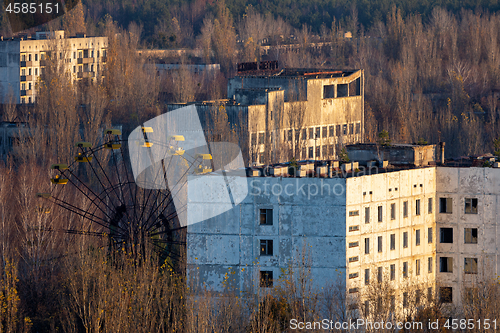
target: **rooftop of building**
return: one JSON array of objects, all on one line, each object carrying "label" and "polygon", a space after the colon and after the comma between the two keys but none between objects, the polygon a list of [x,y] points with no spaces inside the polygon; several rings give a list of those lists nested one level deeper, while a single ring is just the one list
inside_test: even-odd
[{"label": "rooftop of building", "polygon": [[2,36],[0,36],[0,42],[19,41],[25,41],[55,39],[59,39],[90,38],[104,38],[101,36],[88,36],[84,33],[78,33],[73,36],[65,36],[65,30],[57,30],[55,31],[40,31],[33,33],[20,33],[16,35],[6,39]]},{"label": "rooftop of building", "polygon": [[275,77],[300,78],[312,79],[319,78],[332,78],[347,77],[359,71],[355,69],[351,70],[325,69],[326,68],[280,68],[278,61],[263,61],[259,62],[238,63],[237,73],[236,77]]}]

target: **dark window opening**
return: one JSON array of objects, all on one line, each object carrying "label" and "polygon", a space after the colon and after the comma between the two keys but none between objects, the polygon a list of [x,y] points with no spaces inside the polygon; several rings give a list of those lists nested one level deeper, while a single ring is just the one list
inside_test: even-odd
[{"label": "dark window opening", "polygon": [[408,262],[403,262],[403,276],[404,278],[408,277]]},{"label": "dark window opening", "polygon": [[378,236],[378,252],[381,253],[383,249],[382,248],[383,244],[383,240],[382,236]]},{"label": "dark window opening", "polygon": [[395,250],[395,234],[391,234],[390,237],[390,250]]},{"label": "dark window opening", "polygon": [[408,201],[404,201],[403,204],[403,216],[404,218],[408,217]]},{"label": "dark window opening", "polygon": [[370,240],[369,238],[365,238],[364,240],[365,246],[365,254],[369,254],[370,252]]},{"label": "dark window opening", "polygon": [[337,97],[339,98],[343,97],[347,97],[348,95],[348,88],[349,90],[348,84],[338,84],[337,87]]},{"label": "dark window opening", "polygon": [[440,203],[439,212],[442,213],[448,213],[448,214],[452,213],[452,198],[440,198]]},{"label": "dark window opening", "polygon": [[416,230],[415,238],[415,242],[416,246],[419,246],[420,244],[420,229]]},{"label": "dark window opening", "polygon": [[334,131],[335,133],[334,129],[334,126],[332,125],[333,126],[329,126],[329,137],[334,137]]},{"label": "dark window opening", "polygon": [[452,298],[453,294],[452,287],[440,287],[439,290],[439,298],[441,303],[452,303],[453,297]]},{"label": "dark window opening", "polygon": [[390,267],[390,279],[391,281],[395,280],[395,264],[391,264]]},{"label": "dark window opening", "polygon": [[407,248],[408,246],[408,232],[403,232],[403,248]]},{"label": "dark window opening", "polygon": [[370,222],[370,207],[365,207],[365,224],[369,224]]},{"label": "dark window opening", "polygon": [[440,243],[453,243],[453,228],[440,228]]},{"label": "dark window opening", "polygon": [[448,273],[452,273],[453,271],[453,258],[451,257],[440,257],[440,272]]},{"label": "dark window opening", "polygon": [[428,243],[433,243],[433,228],[431,227],[429,228],[428,229]]},{"label": "dark window opening", "polygon": [[273,254],[273,240],[261,240],[260,243],[260,255],[263,256],[272,256]]},{"label": "dark window opening", "polygon": [[378,206],[378,222],[382,222],[383,220],[383,208],[382,206]]},{"label": "dark window opening", "polygon": [[368,285],[370,282],[370,269],[365,269],[365,274],[364,279],[365,285]]},{"label": "dark window opening", "polygon": [[418,198],[416,201],[416,215],[419,216],[420,214],[420,201]]},{"label": "dark window opening", "polygon": [[393,203],[391,205],[391,220],[395,220],[396,218],[396,205],[397,204]]},{"label": "dark window opening", "polygon": [[430,215],[433,211],[433,200],[432,198],[428,198],[428,212]]},{"label": "dark window opening", "polygon": [[334,98],[334,85],[324,85],[323,88],[323,99]]},{"label": "dark window opening", "polygon": [[336,136],[341,136],[341,125],[336,125]]},{"label": "dark window opening", "polygon": [[328,130],[327,132],[327,126],[323,126],[325,127],[322,127],[322,138],[326,138],[328,133],[327,134]]},{"label": "dark window opening", "polygon": [[260,271],[260,287],[269,288],[273,286],[273,272],[271,271]]}]

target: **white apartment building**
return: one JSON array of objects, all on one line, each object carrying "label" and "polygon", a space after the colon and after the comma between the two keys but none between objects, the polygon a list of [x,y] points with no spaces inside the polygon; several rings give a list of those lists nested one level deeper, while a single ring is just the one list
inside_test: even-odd
[{"label": "white apartment building", "polygon": [[[334,283],[339,275],[345,283],[348,302],[361,301],[366,287],[380,279],[388,279],[392,287],[401,292],[395,294],[393,302],[403,307],[409,296],[402,288],[410,283],[418,289],[418,298],[435,297],[442,302],[460,303],[462,287],[479,279],[495,277],[500,274],[498,251],[500,244],[499,216],[500,188],[500,168],[429,166],[403,170],[385,169],[375,174],[350,175],[336,178],[248,177],[249,196],[228,212],[196,224],[188,225],[187,244],[187,272],[190,283],[221,291],[229,271],[233,287],[243,292],[258,293],[271,286],[289,266],[299,267],[302,259],[306,255],[314,286],[319,289]],[[205,202],[203,192],[191,193],[188,187],[188,219],[204,220],[198,216],[207,212],[214,204]]]},{"label": "white apartment building", "polygon": [[[228,99],[194,103],[198,109],[203,126],[209,128],[210,117],[222,107],[227,114],[228,120],[235,128],[244,154],[247,158],[249,165],[261,165],[289,161],[292,157],[297,160],[314,159],[318,160],[336,159],[344,145],[363,142],[364,134],[364,70],[334,70],[285,68],[285,69],[242,71],[228,82]],[[187,104],[169,104],[169,110],[175,110]]]},{"label": "white apartment building", "polygon": [[9,39],[0,41],[0,103],[8,103],[12,99],[16,104],[34,103],[36,99],[36,85],[46,66],[49,59],[58,61],[64,72],[68,73],[72,80],[91,79],[101,75],[106,62],[106,50],[108,46],[107,37],[88,37],[82,34],[73,37],[65,38],[63,30],[53,32],[37,32],[34,36]]}]

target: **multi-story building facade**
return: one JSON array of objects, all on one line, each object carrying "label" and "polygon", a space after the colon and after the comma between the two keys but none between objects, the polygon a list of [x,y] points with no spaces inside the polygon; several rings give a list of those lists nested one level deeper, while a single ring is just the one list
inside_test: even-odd
[{"label": "multi-story building facade", "polygon": [[[196,224],[188,225],[187,269],[190,282],[205,283],[210,288],[221,291],[226,272],[232,271],[233,286],[244,292],[257,293],[273,284],[287,267],[299,267],[305,255],[315,288],[325,288],[336,281],[339,274],[345,285],[348,302],[359,304],[371,285],[384,281],[396,291],[391,301],[402,307],[412,298],[414,302],[431,297],[442,302],[461,303],[463,287],[482,279],[492,279],[500,274],[499,260],[497,250],[500,243],[499,230],[500,168],[426,166],[401,169],[373,169],[373,175],[360,167],[360,172],[343,173],[337,169],[329,174],[337,177],[300,178],[290,177],[248,177],[249,195],[245,200],[226,213]],[[203,220],[198,216],[211,207],[209,203],[203,202],[203,194],[188,192],[188,219]]]},{"label": "multi-story building facade", "polygon": [[[238,133],[239,143],[248,159],[250,165],[275,163],[290,160],[293,156],[296,160],[313,159],[336,159],[341,149],[347,144],[363,142],[364,116],[364,93],[363,82],[364,78],[362,70],[340,71],[313,69],[277,69],[273,70],[240,71],[237,76],[228,81],[228,100],[195,103],[202,119],[206,124],[211,113],[216,113],[223,106],[230,123],[234,125]],[[168,108],[176,109],[186,104],[171,104]]]},{"label": "multi-story building facade", "polygon": [[102,74],[106,61],[106,50],[108,46],[107,37],[87,37],[83,34],[73,37],[65,38],[63,30],[53,32],[38,32],[32,37],[27,36],[0,41],[0,103],[6,103],[13,102],[18,104],[27,103],[34,103],[36,99],[36,85],[40,77],[44,72],[49,60],[57,61],[58,66],[74,80],[79,80],[87,78],[94,78]]}]

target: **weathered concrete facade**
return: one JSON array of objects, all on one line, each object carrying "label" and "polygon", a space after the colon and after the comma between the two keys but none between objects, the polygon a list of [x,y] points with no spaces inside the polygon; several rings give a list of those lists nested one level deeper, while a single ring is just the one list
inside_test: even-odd
[{"label": "weathered concrete facade", "polygon": [[[340,273],[344,279],[349,302],[363,300],[366,287],[379,279],[388,281],[398,291],[394,301],[401,307],[407,297],[416,297],[403,292],[409,286],[409,293],[419,289],[423,302],[429,297],[436,297],[444,302],[460,303],[462,288],[480,278],[494,278],[500,274],[498,251],[500,240],[499,219],[500,185],[500,168],[427,167],[343,178],[304,178],[254,177],[248,178],[250,193],[246,199],[227,213],[188,227],[187,250],[188,278],[192,284],[205,284],[215,290],[222,290],[226,272],[236,272],[229,276],[237,289],[254,293],[263,288],[261,271],[271,272],[274,280],[278,279],[281,271],[289,265],[297,266],[304,253],[309,258],[314,286],[321,288],[335,282],[335,277]],[[203,193],[192,193],[188,191],[188,214],[200,215],[211,209],[209,204],[203,202]],[[267,214],[267,209],[272,211],[272,224],[262,223],[262,213]],[[273,245],[272,254],[266,253],[265,245]]]},{"label": "weathered concrete facade", "polygon": [[[345,272],[345,211],[345,179],[275,178],[260,177],[248,178],[249,194],[245,200],[228,212],[197,224],[188,224],[187,247],[187,271],[189,282],[200,286],[204,284],[211,290],[223,290],[227,273],[230,285],[242,291],[256,293],[261,285],[261,272],[272,272],[272,279],[276,281],[280,277],[282,269],[297,268],[305,259],[310,268],[315,286],[321,287],[324,283]],[[198,220],[197,215],[205,213],[213,208],[213,203],[203,202],[203,193],[191,193],[188,187],[188,219]],[[267,224],[262,223],[262,214],[266,214]],[[262,249],[263,244],[271,248]]]}]

